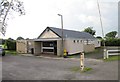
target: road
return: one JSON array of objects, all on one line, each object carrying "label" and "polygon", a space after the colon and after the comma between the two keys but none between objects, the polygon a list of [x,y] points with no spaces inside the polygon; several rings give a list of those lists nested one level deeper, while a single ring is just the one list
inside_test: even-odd
[{"label": "road", "polygon": [[117,80],[118,78],[118,63],[117,61],[111,62],[104,62],[100,60],[86,59],[85,62],[85,66],[92,68],[92,70],[88,72],[83,73],[72,71],[71,68],[80,66],[79,65],[79,60],[77,59],[54,59],[42,58],[34,57],[16,56],[8,56],[8,55],[2,58],[2,79],[5,80]]},{"label": "road", "polygon": [[0,55],[0,81],[2,81],[2,57]]}]

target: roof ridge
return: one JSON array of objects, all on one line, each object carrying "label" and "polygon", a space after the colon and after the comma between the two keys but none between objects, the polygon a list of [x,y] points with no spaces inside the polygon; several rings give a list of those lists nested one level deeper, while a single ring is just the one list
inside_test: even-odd
[{"label": "roof ridge", "polygon": [[[82,32],[84,31],[79,31],[66,29],[62,29],[64,30],[77,32]],[[53,27],[48,27],[51,28],[60,29],[61,31],[61,28]],[[85,33],[86,33],[86,32],[85,31]]]}]

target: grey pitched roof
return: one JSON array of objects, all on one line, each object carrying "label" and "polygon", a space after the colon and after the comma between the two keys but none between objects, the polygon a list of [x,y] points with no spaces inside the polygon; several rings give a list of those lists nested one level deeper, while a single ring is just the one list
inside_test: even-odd
[{"label": "grey pitched roof", "polygon": [[[95,37],[90,34],[85,32],[75,31],[71,30],[63,29],[63,37],[66,38],[78,38],[91,39],[95,39]],[[49,28],[61,37],[62,35],[61,29],[60,28],[48,27]]]}]

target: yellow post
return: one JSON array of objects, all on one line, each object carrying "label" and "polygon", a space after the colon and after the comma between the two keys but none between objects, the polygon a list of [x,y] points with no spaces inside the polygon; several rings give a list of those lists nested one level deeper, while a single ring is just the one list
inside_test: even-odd
[{"label": "yellow post", "polygon": [[80,66],[82,72],[84,68],[84,53],[80,53]]},{"label": "yellow post", "polygon": [[63,53],[65,59],[67,56],[67,51],[68,50],[64,49],[64,55]]}]

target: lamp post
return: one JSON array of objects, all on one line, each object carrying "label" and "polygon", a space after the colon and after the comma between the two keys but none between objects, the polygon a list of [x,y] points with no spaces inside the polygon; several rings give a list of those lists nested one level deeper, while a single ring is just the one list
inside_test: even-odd
[{"label": "lamp post", "polygon": [[61,17],[61,26],[62,38],[62,57],[64,53],[64,49],[63,36],[63,16],[60,14],[57,15]]}]

